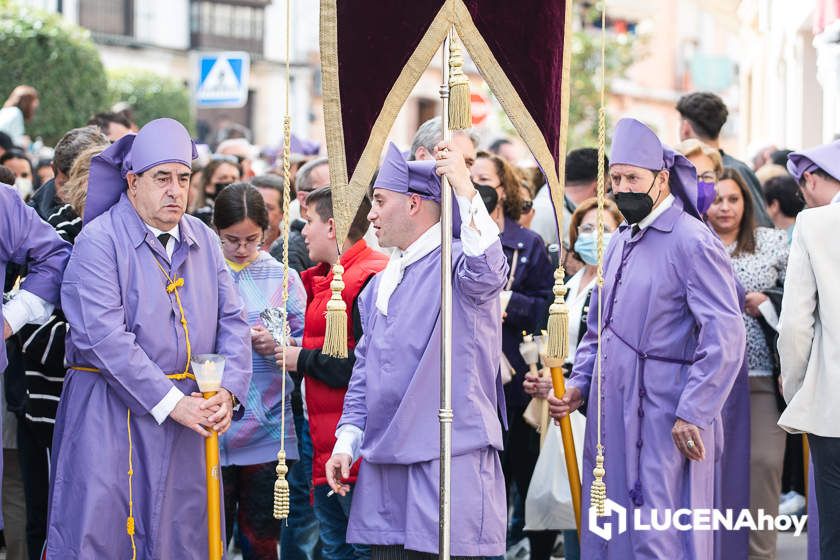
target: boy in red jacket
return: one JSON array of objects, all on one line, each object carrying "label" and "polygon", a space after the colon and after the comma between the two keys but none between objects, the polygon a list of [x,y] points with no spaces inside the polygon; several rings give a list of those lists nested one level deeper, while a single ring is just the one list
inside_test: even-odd
[{"label": "boy in red jacket", "polygon": [[[308,218],[302,233],[309,251],[309,256],[317,265],[302,272],[301,277],[308,296],[302,347],[286,347],[286,369],[304,380],[304,393],[314,451],[312,469],[315,514],[319,521],[324,556],[331,559],[344,560],[370,557],[366,546],[346,544],[345,534],[352,496],[328,495],[330,489],[326,481],[325,465],[331,454],[336,441],[335,432],[355,360],[352,350],[362,335],[362,327],[356,298],[372,277],[386,266],[389,257],[367,246],[363,238],[368,228],[367,215],[372,205],[365,196],[350,228],[340,256],[340,263],[344,268],[343,280],[345,285],[342,295],[348,310],[348,358],[343,359],[326,356],[321,351],[325,335],[327,303],[331,296],[332,268],[339,258],[332,208],[331,187],[323,187],[310,193],[307,198]],[[352,470],[349,482],[354,484],[358,470],[358,461]],[[282,359],[282,353],[277,353],[278,364]]]}]

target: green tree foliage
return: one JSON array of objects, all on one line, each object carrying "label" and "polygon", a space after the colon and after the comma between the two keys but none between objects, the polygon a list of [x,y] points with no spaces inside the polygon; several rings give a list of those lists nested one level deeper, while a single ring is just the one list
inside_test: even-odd
[{"label": "green tree foliage", "polygon": [[[596,147],[598,139],[598,113],[600,106],[601,62],[601,35],[600,28],[591,26],[591,22],[600,22],[600,12],[593,8],[584,7],[579,17],[582,24],[573,34],[571,43],[572,53],[568,140],[567,151],[583,147]],[[618,34],[608,31],[606,38],[606,61],[607,103],[609,99],[609,85],[613,80],[623,77],[633,62],[644,54],[644,40],[630,34]],[[503,130],[511,136],[517,136],[516,131],[500,107],[498,111],[498,120]],[[610,129],[610,118],[607,112],[607,134]],[[609,135],[606,140],[609,148]]]},{"label": "green tree foliage", "polygon": [[39,91],[40,105],[33,119],[27,126],[27,134],[33,138],[41,136],[47,145],[54,145],[67,130],[84,125],[92,114],[101,109],[105,103],[107,82],[105,72],[98,53],[87,31],[77,26],[69,24],[56,15],[0,0],[0,88],[0,104],[17,85],[26,84],[35,87]]},{"label": "green tree foliage", "polygon": [[[586,28],[575,32],[572,41],[571,92],[570,96],[568,150],[584,147],[596,147],[598,142],[598,114],[600,106],[601,71],[601,29]],[[633,62],[634,54],[638,56],[641,45],[634,46],[634,36],[627,34],[618,35],[608,32],[606,39],[606,59],[605,68],[607,85],[613,80],[622,77]],[[607,113],[607,131],[611,130],[609,113]]]},{"label": "green tree foliage", "polygon": [[110,104],[126,102],[131,106],[134,118],[139,126],[157,118],[168,117],[178,120],[194,133],[195,129],[194,117],[191,108],[189,91],[182,81],[149,71],[132,68],[122,68],[108,72],[109,83],[108,96]]}]

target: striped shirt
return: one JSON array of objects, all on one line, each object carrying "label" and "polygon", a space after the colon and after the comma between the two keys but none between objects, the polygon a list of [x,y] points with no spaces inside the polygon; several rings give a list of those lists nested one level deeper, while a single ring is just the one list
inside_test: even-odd
[{"label": "striped shirt", "polygon": [[[274,461],[280,446],[282,409],[281,404],[283,378],[273,356],[263,356],[252,350],[253,374],[245,402],[245,410],[243,418],[231,424],[231,428],[220,438],[220,449],[222,465],[251,465]],[[270,307],[278,307],[282,304],[283,282],[283,266],[267,253],[262,250],[255,261],[238,271],[229,266],[229,270],[245,306],[248,323],[253,326],[261,326],[260,312]],[[289,295],[287,307],[291,336],[299,346],[303,331],[306,295],[299,276],[294,270],[289,270]],[[292,379],[287,372],[286,376],[285,427],[285,446],[287,459],[298,459],[297,444],[291,407],[291,394],[294,387]]]}]

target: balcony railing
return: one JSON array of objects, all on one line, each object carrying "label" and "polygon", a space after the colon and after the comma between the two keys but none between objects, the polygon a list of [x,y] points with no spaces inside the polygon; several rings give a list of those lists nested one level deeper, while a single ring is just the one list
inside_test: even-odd
[{"label": "balcony railing", "polygon": [[235,2],[219,2],[212,0],[198,0],[191,3],[190,31],[192,48],[205,48],[235,50],[240,50],[259,55],[263,54],[264,36],[264,8],[268,2],[261,0],[239,0]]}]

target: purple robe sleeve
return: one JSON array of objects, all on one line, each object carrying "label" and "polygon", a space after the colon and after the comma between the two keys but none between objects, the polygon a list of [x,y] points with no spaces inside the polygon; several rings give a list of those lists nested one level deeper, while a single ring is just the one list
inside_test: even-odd
[{"label": "purple robe sleeve", "polygon": [[745,327],[741,312],[731,264],[720,243],[715,239],[706,238],[698,242],[686,263],[686,292],[687,304],[699,329],[698,340],[692,364],[688,369],[687,380],[676,410],[676,416],[701,428],[707,428],[720,413],[740,370],[746,343]]},{"label": "purple robe sleeve", "polygon": [[359,340],[354,350],[355,360],[347,391],[344,398],[343,411],[340,419],[337,428],[347,424],[355,426],[364,431],[366,425],[367,415],[366,390],[366,360],[367,340],[369,336],[374,335],[369,315],[371,311],[376,312],[375,304],[376,292],[378,285],[378,278],[370,281],[357,298],[360,314],[364,327],[362,336]]},{"label": "purple robe sleeve", "polygon": [[[241,404],[245,403],[252,374],[252,358],[250,338],[250,328],[245,317],[244,305],[235,286],[226,266],[219,245],[214,244],[214,253],[218,282],[218,324],[216,332],[216,353],[225,356],[225,368],[223,376],[222,386],[238,399]],[[234,415],[234,419],[240,418],[245,409],[243,404]]]},{"label": "purple robe sleeve", "polygon": [[71,246],[61,239],[54,229],[40,218],[34,209],[26,205],[15,192],[3,186],[0,201],[4,215],[0,221],[3,243],[6,247],[5,261],[28,265],[28,271],[21,288],[52,304],[58,304],[60,297],[60,288],[64,269],[70,256]]},{"label": "purple robe sleeve", "polygon": [[497,240],[490,245],[483,254],[476,256],[468,256],[461,252],[461,258],[455,262],[455,272],[453,282],[453,290],[458,290],[479,304],[497,298],[507,279],[508,265],[502,247],[501,242]]},{"label": "purple robe sleeve", "polygon": [[128,330],[118,280],[115,249],[110,239],[87,236],[83,233],[77,238],[61,289],[62,306],[70,326],[68,338],[76,348],[87,356],[91,363],[73,365],[99,368],[101,375],[135,414],[149,413],[173,387],[172,383],[136,342],[135,335]]}]

